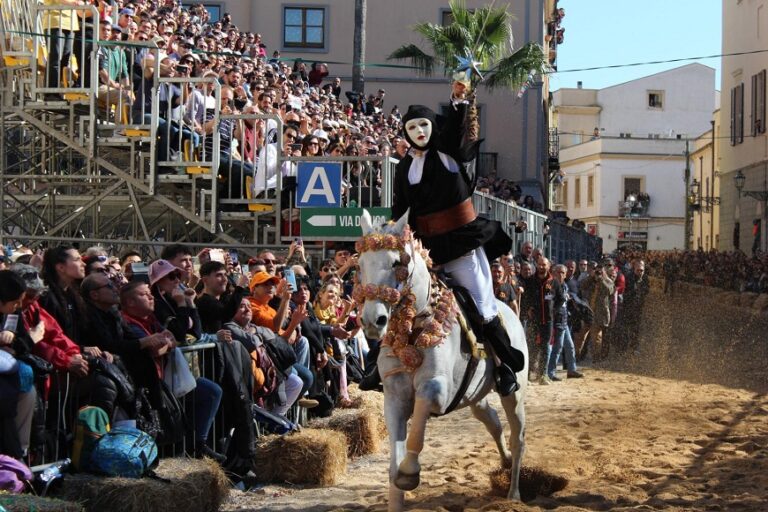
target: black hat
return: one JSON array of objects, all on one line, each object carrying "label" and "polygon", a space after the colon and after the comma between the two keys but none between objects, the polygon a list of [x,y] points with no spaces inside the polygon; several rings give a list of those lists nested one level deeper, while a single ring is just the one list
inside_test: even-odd
[{"label": "black hat", "polygon": [[403,129],[403,135],[412,147],[419,148],[410,137],[405,129],[405,125],[409,120],[421,118],[427,118],[432,124],[432,134],[428,143],[423,149],[428,149],[434,146],[439,132],[444,120],[443,116],[439,115],[429,108],[423,105],[410,105],[406,114],[402,117]]}]

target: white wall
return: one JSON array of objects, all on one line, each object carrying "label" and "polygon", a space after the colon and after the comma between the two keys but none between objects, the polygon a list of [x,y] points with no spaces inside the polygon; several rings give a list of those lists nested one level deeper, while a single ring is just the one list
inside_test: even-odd
[{"label": "white wall", "polygon": [[[605,129],[604,135],[617,135],[621,133],[631,133],[633,137],[645,138],[650,133],[668,134],[671,129],[675,133],[694,138],[709,128],[716,102],[714,69],[700,64],[690,64],[684,66],[607,88],[598,91],[598,103],[602,108],[600,119],[600,126]],[[648,106],[648,91],[664,91],[664,104],[662,109],[653,109]]]}]

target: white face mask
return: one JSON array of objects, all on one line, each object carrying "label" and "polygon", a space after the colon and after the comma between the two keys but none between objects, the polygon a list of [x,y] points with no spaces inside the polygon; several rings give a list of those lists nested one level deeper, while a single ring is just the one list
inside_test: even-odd
[{"label": "white face mask", "polygon": [[423,148],[427,146],[431,138],[432,130],[432,122],[426,118],[415,118],[405,122],[405,130],[411,140],[418,148]]}]

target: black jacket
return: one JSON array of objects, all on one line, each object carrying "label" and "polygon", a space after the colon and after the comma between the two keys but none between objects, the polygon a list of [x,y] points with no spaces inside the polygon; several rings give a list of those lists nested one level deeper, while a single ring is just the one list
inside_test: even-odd
[{"label": "black jacket", "polygon": [[[512,241],[503,230],[499,222],[478,217],[473,221],[446,234],[421,238],[416,227],[418,217],[448,209],[457,205],[472,196],[475,184],[467,174],[465,163],[476,156],[459,148],[465,131],[463,123],[468,105],[461,104],[449,109],[446,123],[437,134],[437,127],[433,127],[433,136],[438,138],[437,142],[427,151],[421,181],[416,185],[409,184],[408,173],[414,158],[408,153],[397,165],[394,182],[394,192],[392,215],[395,220],[399,218],[410,208],[409,223],[415,234],[422,240],[424,247],[430,250],[430,255],[435,264],[443,264],[459,257],[483,245],[488,258],[492,260],[511,249]],[[459,172],[450,172],[440,159],[439,153],[443,153],[454,159],[459,165]]]},{"label": "black jacket", "polygon": [[185,344],[186,335],[189,334],[199,339],[202,333],[201,324],[201,320],[197,308],[192,308],[184,306],[180,307],[172,300],[160,293],[157,287],[152,287],[152,293],[155,299],[155,308],[154,313],[161,325],[165,325],[173,334],[175,339],[179,342]]}]

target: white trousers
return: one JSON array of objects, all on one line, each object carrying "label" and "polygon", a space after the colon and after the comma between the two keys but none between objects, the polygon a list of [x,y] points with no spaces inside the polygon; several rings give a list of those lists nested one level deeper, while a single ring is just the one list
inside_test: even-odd
[{"label": "white trousers", "polygon": [[487,323],[498,315],[498,310],[494,294],[490,266],[482,246],[464,255],[443,265],[445,272],[461,286],[467,289],[474,300],[480,314]]}]

